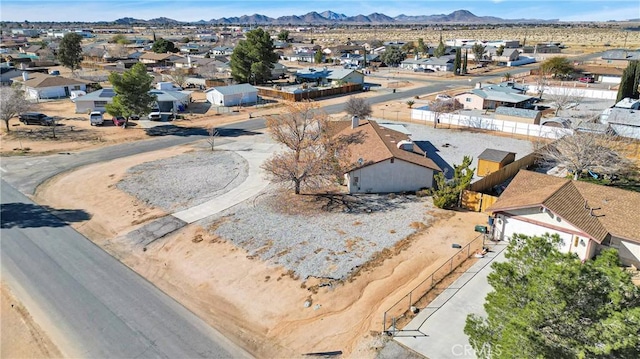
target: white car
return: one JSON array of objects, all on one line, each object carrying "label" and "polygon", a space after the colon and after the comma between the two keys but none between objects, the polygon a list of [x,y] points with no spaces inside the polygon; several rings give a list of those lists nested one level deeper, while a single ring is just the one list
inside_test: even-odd
[{"label": "white car", "polygon": [[100,125],[104,124],[103,123],[103,116],[101,112],[99,111],[92,111],[90,114],[90,122],[91,126]]},{"label": "white car", "polygon": [[439,94],[434,98],[438,101],[447,101],[452,99],[451,96],[444,94]]},{"label": "white car", "polygon": [[160,121],[162,118],[161,113],[158,111],[153,111],[148,114],[148,119],[151,121]]}]

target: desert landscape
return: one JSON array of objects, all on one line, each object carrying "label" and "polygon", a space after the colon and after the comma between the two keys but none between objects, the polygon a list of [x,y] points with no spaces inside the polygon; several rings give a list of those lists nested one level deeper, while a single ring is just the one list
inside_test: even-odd
[{"label": "desert landscape", "polygon": [[[298,195],[272,182],[257,193],[194,222],[178,220],[176,214],[233,192],[254,174],[244,152],[272,154],[279,148],[265,128],[246,135],[235,136],[213,146],[213,138],[83,166],[59,174],[38,185],[31,198],[40,205],[86,212],[88,218],[68,224],[245,350],[257,358],[297,358],[316,353],[338,352],[345,358],[377,358],[390,339],[384,332],[383,315],[457,253],[460,247],[470,246],[467,255],[485,246],[474,226],[487,224],[487,213],[436,208],[431,197],[413,193],[348,195],[344,186],[331,191],[319,189]],[[248,120],[276,117],[286,111],[284,102],[270,98],[267,105],[241,105],[224,112],[208,103],[203,90],[194,88],[189,109],[173,122],[131,121],[126,129],[105,122],[104,126],[91,126],[88,115],[75,113],[75,104],[68,98],[37,101],[30,110],[55,116],[56,126],[28,126],[12,118],[9,131],[0,131],[0,156],[32,159],[55,154],[69,154],[172,135],[207,134],[213,128]],[[526,44],[559,43],[565,46],[561,55],[571,57],[623,47],[640,47],[640,31],[625,31],[626,24],[602,24],[544,25],[447,26],[442,28],[417,26],[395,27],[388,26],[316,27],[292,34],[293,40],[330,47],[353,41],[423,41],[433,45],[441,39],[514,39]],[[489,145],[526,155],[534,149],[528,136],[443,126],[430,132],[421,130],[432,124],[412,120],[411,109],[431,104],[437,92],[403,96],[371,105],[371,118],[399,125],[431,144],[449,164],[460,163],[462,155],[476,156]],[[56,329],[34,321],[26,308],[5,284],[1,284],[3,325],[2,357],[61,357],[66,351],[62,343],[54,343],[46,334]],[[320,108],[345,103],[349,97],[368,99],[458,79],[453,73],[432,75],[394,68],[377,69],[365,81],[373,89],[345,96],[337,96],[314,101]],[[450,83],[441,93],[453,96],[474,87],[475,76],[494,76],[492,82],[499,82],[508,68],[493,66],[473,68],[467,78]],[[442,286],[450,283],[475,260],[469,258],[419,303],[426,306]],[[196,34],[190,29],[158,29],[154,36],[183,36]],[[306,63],[282,61],[292,71],[309,67]],[[350,120],[346,111],[329,115],[330,120]],[[109,33],[84,41],[90,45],[112,37]],[[106,76],[106,71],[85,69],[81,75]],[[131,36],[150,38],[148,29],[136,29]],[[51,68],[64,76],[73,76],[66,67]],[[515,82],[535,82],[535,77],[522,75]],[[401,349],[397,357],[414,355]],[[408,311],[402,325],[415,315]],[[172,227],[162,232],[154,228],[165,226]],[[268,182],[263,172],[258,182]],[[272,34],[287,27],[273,27]]]}]

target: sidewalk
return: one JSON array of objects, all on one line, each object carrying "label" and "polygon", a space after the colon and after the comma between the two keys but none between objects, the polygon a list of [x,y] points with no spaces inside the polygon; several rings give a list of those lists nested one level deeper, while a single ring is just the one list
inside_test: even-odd
[{"label": "sidewalk", "polygon": [[485,313],[483,306],[486,295],[492,290],[487,281],[487,276],[491,271],[491,263],[504,261],[504,250],[507,244],[502,242],[493,246],[491,251],[485,257],[480,259],[425,308],[421,310],[418,314],[403,330],[396,333],[393,339],[408,348],[429,358],[476,358],[467,338],[463,331],[467,315],[473,313],[484,315]]},{"label": "sidewalk", "polygon": [[171,214],[175,217],[187,223],[192,223],[222,211],[246,200],[260,193],[270,182],[266,179],[264,171],[260,167],[265,160],[278,150],[279,145],[271,142],[266,143],[262,142],[236,141],[226,144],[217,146],[216,149],[234,151],[247,160],[249,168],[247,177],[245,181],[230,191],[209,201],[193,207]]}]

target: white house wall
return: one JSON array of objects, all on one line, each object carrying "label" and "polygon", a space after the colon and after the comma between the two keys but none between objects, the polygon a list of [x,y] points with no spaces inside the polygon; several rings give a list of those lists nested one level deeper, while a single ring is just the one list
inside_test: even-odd
[{"label": "white house wall", "polygon": [[625,265],[633,265],[640,268],[640,244],[617,238],[613,237],[611,241],[611,247],[616,248],[618,252],[621,262]]},{"label": "white house wall", "polygon": [[541,236],[545,234],[557,234],[561,240],[561,244],[559,250],[564,253],[572,252],[577,254],[580,259],[588,259],[593,255],[595,247],[595,242],[591,244],[591,249],[589,246],[590,239],[580,235],[575,234],[575,227],[568,226],[573,229],[574,233],[568,228],[549,228],[535,223],[531,223],[525,220],[533,220],[532,217],[526,216],[522,219],[514,218],[504,214],[499,214],[494,224],[494,235],[497,239],[504,240],[510,240],[514,234],[521,234],[529,236]]},{"label": "white house wall", "polygon": [[394,163],[388,160],[352,171],[346,175],[348,188],[350,193],[388,193],[408,191],[415,191],[424,188],[432,188],[434,171],[424,167],[397,159],[394,159]]}]

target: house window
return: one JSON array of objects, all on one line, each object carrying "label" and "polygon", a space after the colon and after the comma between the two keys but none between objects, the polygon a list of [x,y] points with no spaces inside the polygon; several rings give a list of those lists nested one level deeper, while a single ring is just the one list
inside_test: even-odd
[{"label": "house window", "polygon": [[391,158],[390,160],[390,164],[391,162],[393,165],[394,161],[394,158]]},{"label": "house window", "polygon": [[464,99],[466,100],[464,101],[468,102],[472,102],[472,99],[468,97]]},{"label": "house window", "polygon": [[73,85],[73,90],[80,90],[81,89],[79,85],[75,85],[74,87]]},{"label": "house window", "polygon": [[107,101],[94,101],[94,107],[105,107],[107,105]]},{"label": "house window", "polygon": [[359,181],[359,177],[355,176],[353,182],[356,186],[357,185]]}]

